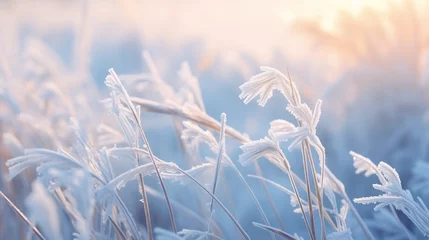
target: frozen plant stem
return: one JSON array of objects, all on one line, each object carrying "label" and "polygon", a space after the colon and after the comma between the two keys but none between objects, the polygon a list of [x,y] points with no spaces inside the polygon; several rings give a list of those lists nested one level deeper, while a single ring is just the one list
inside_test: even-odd
[{"label": "frozen plant stem", "polygon": [[135,107],[131,101],[128,94],[126,90],[120,81],[119,77],[117,75],[113,69],[109,69],[109,73],[110,73],[113,80],[120,84],[120,89],[126,101],[125,102],[131,111],[133,117],[138,127],[138,130],[148,151],[150,158],[151,159],[153,164],[165,198],[170,216],[172,228],[173,232],[176,233],[177,232],[175,222],[174,215],[170,202],[167,192],[158,167],[146,136],[144,132],[141,124],[141,120],[137,115]]},{"label": "frozen plant stem", "polygon": [[[266,178],[261,177],[254,175],[248,175],[249,177],[258,179],[268,183],[274,186],[284,192],[290,195],[290,191],[284,187]],[[325,208],[324,211],[324,216],[332,228],[333,229],[337,232],[337,228]],[[295,178],[296,182],[304,188],[305,187],[305,183],[304,182],[300,182],[301,180],[296,177],[298,176],[294,175],[293,177]],[[312,193],[311,196],[312,202],[314,202],[314,204],[317,204],[316,198]]]},{"label": "frozen plant stem", "polygon": [[[226,115],[225,113],[222,113],[221,118],[221,127],[219,139],[219,144],[218,142],[219,149],[217,158],[216,165],[214,180],[213,185],[212,194],[215,195],[218,178],[221,168],[221,166],[225,150],[225,138],[224,140],[225,135]],[[210,208],[210,212],[212,215],[213,211],[213,197],[211,200]]]},{"label": "frozen plant stem", "polygon": [[322,231],[322,239],[326,239],[326,233],[325,224],[323,216],[323,207],[324,209],[323,202],[323,181],[321,181],[321,183],[320,188],[317,181],[317,173],[316,173],[314,161],[312,155],[310,146],[307,140],[305,140],[305,144],[304,149],[305,149],[305,153],[307,156],[307,160],[309,160],[310,165],[313,177],[315,187],[316,191],[317,202],[319,207],[319,214],[321,219]]},{"label": "frozen plant stem", "polygon": [[[163,104],[159,103],[146,99],[134,97],[130,97],[131,101],[135,104],[145,109],[150,112],[169,115],[178,116],[191,121],[213,131],[220,132],[221,124],[213,118],[204,112],[200,112],[197,114],[192,114],[182,108],[184,107]],[[229,126],[225,126],[225,135],[231,138],[236,140],[242,144],[246,143],[251,141],[248,136],[241,133],[235,129]],[[258,176],[263,177],[262,172],[257,161],[255,161],[254,165]],[[264,182],[260,181],[261,184],[270,202],[273,202]],[[274,204],[271,204],[274,212],[279,215],[277,210]],[[280,223],[283,226],[282,222],[280,217],[278,217]]]},{"label": "frozen plant stem", "polygon": [[[111,216],[108,216],[108,217],[110,221],[114,227],[115,231],[119,237],[123,240],[126,240],[126,236],[125,235],[121,229],[115,221]],[[103,210],[105,210],[104,207]]]},{"label": "frozen plant stem", "polygon": [[176,233],[177,231],[176,229],[174,215],[170,202],[165,186],[165,185],[160,174],[160,172],[155,160],[154,157],[153,153],[150,147],[149,143],[140,123],[140,119],[136,116],[134,111],[133,110],[133,115],[138,125],[139,130],[140,134],[143,139],[144,143],[146,146],[150,157],[154,166],[157,175],[161,185],[165,198],[170,216],[173,232]]},{"label": "frozen plant stem", "polygon": [[[301,148],[301,149],[303,160],[303,164],[305,180],[306,184],[307,200],[309,208],[310,221],[311,225],[311,229],[313,236],[316,236],[315,227],[314,217],[313,210],[313,205],[311,199],[311,188],[309,175],[308,168],[308,157],[306,153],[305,151],[304,153],[304,147],[302,143]],[[315,186],[316,188],[318,187],[316,186]]]},{"label": "frozen plant stem", "polygon": [[[169,106],[151,101],[146,99],[138,98],[131,98],[133,103],[134,103],[151,112],[155,112],[163,114],[180,116],[184,118],[192,121],[214,131],[220,131],[221,124],[211,117],[204,112],[200,112],[199,114],[191,114],[180,107],[176,106]],[[247,136],[241,133],[235,129],[227,126],[225,128],[225,133],[230,137],[235,139],[243,144],[247,143],[251,141]],[[269,195],[264,182],[261,179],[260,181],[264,189],[267,194],[267,197],[271,199],[270,195]],[[256,168],[260,170],[259,164],[255,160],[254,164]],[[262,178],[262,172],[257,170],[257,174]],[[305,214],[303,214],[306,223],[308,224]],[[277,212],[276,208],[272,209]],[[308,231],[311,232],[311,230]]]},{"label": "frozen plant stem", "polygon": [[304,209],[299,192],[294,179],[292,175],[291,174],[292,170],[291,172],[290,166],[286,159],[286,157],[283,152],[280,148],[277,142],[275,144],[277,148],[277,150],[281,156],[284,166],[287,171],[287,174],[291,183],[294,192],[295,192],[298,203],[303,216],[304,221],[311,239],[314,240],[316,239],[310,226],[306,215]]},{"label": "frozen plant stem", "polygon": [[41,240],[45,240],[45,239],[41,233],[28,219],[12,202],[2,191],[0,191],[0,195],[15,212],[21,217],[26,224],[31,227],[36,236],[40,238]]},{"label": "frozen plant stem", "polygon": [[[204,112],[198,111],[190,111],[183,106],[165,103],[160,103],[145,99],[139,98],[131,98],[134,103],[141,106],[151,112],[155,112],[163,114],[179,116],[192,121],[214,131],[219,131],[222,125]],[[325,174],[325,151],[322,146],[315,149],[318,153],[320,159],[321,171],[320,181],[318,181],[315,163],[312,157],[310,144],[309,140],[304,139],[303,156],[306,156],[307,164],[307,180],[303,187],[305,190],[310,181],[309,170],[313,176],[314,186],[315,186],[317,203],[322,225],[322,239],[326,239],[325,218],[326,213],[323,206],[323,189]],[[300,98],[292,82],[290,75],[289,78],[284,77],[283,80],[290,89],[291,95],[289,99],[292,105],[296,106],[300,104]],[[226,135],[235,139],[244,144],[251,141],[249,137],[228,126],[225,130]],[[367,235],[372,236],[368,229],[361,223],[365,223],[360,218],[359,214],[355,211],[353,203],[348,200],[354,215],[358,220]],[[290,169],[285,162],[285,169],[288,174],[295,192],[299,193],[296,185],[294,182],[295,176],[291,177],[290,175],[295,175],[290,170]],[[311,239],[315,239],[314,231],[310,225],[305,214],[303,214],[304,220],[309,231]],[[297,202],[300,203],[300,208],[303,209],[302,204],[299,197]],[[302,126],[302,122],[298,121],[300,126]],[[258,164],[255,160],[255,166]],[[257,171],[258,175],[261,174]],[[368,237],[370,239],[374,238]]]},{"label": "frozen plant stem", "polygon": [[[307,139],[305,139],[302,147],[301,148],[304,163],[302,164],[306,165],[306,161],[308,160],[310,164],[314,181],[316,192],[319,208],[319,212],[321,224],[322,232],[322,239],[325,240],[326,236],[325,224],[323,214],[323,185],[325,166],[325,161],[321,162],[321,183],[320,188],[317,182],[317,175],[315,169],[314,162],[311,153],[311,149]],[[291,87],[292,97],[295,106],[299,101],[297,96],[298,94],[293,87],[292,79],[289,71],[286,66],[287,71],[289,84]],[[307,171],[307,167],[304,167],[306,177],[306,181],[307,181],[308,175]],[[307,188],[307,192],[309,189],[309,181],[306,182]],[[302,122],[298,120],[298,125],[302,127]],[[310,210],[311,219],[314,220],[314,218]],[[314,232],[314,237],[315,235],[314,224],[312,229]],[[311,203],[311,199],[308,199],[309,203]],[[306,153],[308,157],[304,157]],[[324,152],[323,150],[323,154],[325,154]]]},{"label": "frozen plant stem", "polygon": [[[147,194],[145,187],[144,178],[141,173],[140,175],[139,173],[139,178],[141,190],[143,197],[143,203],[145,211],[145,216],[146,224],[148,235],[148,239],[151,240],[153,237],[152,227],[150,214],[150,210],[148,201]],[[140,166],[141,162],[140,163],[140,158],[138,153],[135,153],[136,160],[137,166]],[[135,147],[138,148],[139,146],[139,139],[137,134],[136,136],[135,143]],[[139,120],[140,118],[140,108],[139,105],[136,109],[139,114],[138,113]]]}]

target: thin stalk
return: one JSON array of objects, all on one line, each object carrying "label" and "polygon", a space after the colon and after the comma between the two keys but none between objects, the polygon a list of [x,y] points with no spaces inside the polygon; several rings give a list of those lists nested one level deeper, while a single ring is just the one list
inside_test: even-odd
[{"label": "thin stalk", "polygon": [[[180,210],[184,213],[189,217],[193,218],[194,220],[199,222],[204,225],[205,220],[186,206],[172,199],[171,203],[174,206],[179,210]],[[119,152],[124,151],[128,152],[129,151],[133,151],[139,154],[144,156],[148,156],[148,152],[146,150],[138,148],[127,147],[123,147],[121,148],[115,148],[114,152],[115,151]],[[160,193],[154,189],[148,186],[146,188],[147,193],[152,196],[156,198],[161,199],[164,197],[163,194]],[[164,161],[155,156],[155,160],[159,162]]]},{"label": "thin stalk", "polygon": [[[174,206],[179,210],[180,210],[195,221],[197,221],[204,225],[205,219],[200,216],[194,212],[186,206],[178,202],[173,199],[171,202],[172,206]],[[117,148],[115,149],[119,151],[124,150],[128,150],[133,151],[139,154],[146,156],[150,155],[147,151],[139,148],[135,148],[125,147],[123,148]],[[147,193],[157,198],[164,198],[164,195],[153,189],[149,187],[146,187],[146,189]],[[154,156],[156,161],[159,162],[164,161],[158,158],[158,157]],[[220,230],[216,225],[216,229],[213,229],[220,233]]]},{"label": "thin stalk", "polygon": [[234,217],[229,211],[218,198],[214,195],[200,183],[194,178],[186,172],[179,168],[177,170],[188,177],[191,180],[195,183],[203,190],[213,198],[219,205],[233,222],[237,228],[246,240],[250,240],[250,238],[238,222]]},{"label": "thin stalk", "polygon": [[[326,238],[326,233],[324,220],[323,215],[323,183],[325,171],[325,164],[324,160],[321,164],[322,165],[321,174],[321,184],[320,189],[317,183],[317,175],[315,170],[314,163],[311,153],[311,149],[310,147],[307,139],[304,140],[306,148],[306,151],[308,155],[313,177],[315,184],[316,193],[319,207],[319,213],[321,221],[322,229],[322,239],[325,240]],[[293,100],[294,101],[293,105],[297,105],[299,103],[298,99],[297,94],[295,91],[290,73],[287,67],[286,66],[287,70],[288,78],[292,94]],[[298,125],[301,126],[303,122],[299,121],[298,120]]]},{"label": "thin stalk", "polygon": [[[214,179],[212,191],[212,194],[215,195],[218,178],[221,168],[222,161],[225,154],[224,155],[225,149],[225,140],[224,138],[225,132],[226,116],[224,112],[221,116],[221,127],[218,145],[219,147],[217,159],[216,164]],[[211,200],[210,209],[210,213],[214,212],[213,211],[213,197]]]},{"label": "thin stalk", "polygon": [[288,233],[285,232],[279,229],[269,226],[254,222],[253,221],[253,225],[260,228],[270,232],[270,233],[274,233],[286,239],[291,240],[296,240],[296,238]]},{"label": "thin stalk", "polygon": [[[148,111],[163,114],[179,116],[194,122],[205,127],[214,131],[219,131],[221,124],[211,117],[204,112],[197,114],[191,114],[180,107],[170,105],[162,104],[146,99],[132,97],[130,98],[132,102],[144,108]],[[249,137],[232,128],[228,126],[225,130],[226,135],[238,141],[243,144],[251,141]],[[325,167],[323,162],[322,164],[322,172],[321,170],[322,182],[325,174]],[[297,102],[297,98],[295,92],[292,90],[294,102]],[[264,190],[269,198],[272,203],[267,190],[263,182],[260,182],[263,184]],[[255,161],[255,166],[257,170],[258,175],[262,174],[258,170],[259,167]],[[318,195],[322,195],[318,189],[316,188],[319,193]],[[319,202],[323,203],[323,200]],[[276,210],[273,211],[277,212]],[[290,80],[290,74],[289,77]]]},{"label": "thin stalk", "polygon": [[[152,228],[150,213],[149,205],[146,191],[145,187],[144,178],[141,173],[140,175],[139,173],[139,179],[141,190],[143,196],[143,200],[145,215],[146,224],[148,235],[148,239],[151,240],[153,239],[153,235]],[[135,153],[136,158],[137,166],[140,166],[140,158],[138,153]],[[137,135],[135,141],[135,146],[138,147],[139,147],[139,140]],[[137,108],[138,115],[140,118],[140,107]]]},{"label": "thin stalk", "polygon": [[136,238],[137,239],[141,239],[138,229],[133,219],[132,218],[131,214],[128,210],[124,203],[117,193],[115,193],[116,199],[119,204],[118,205],[119,208],[122,212],[122,214],[126,215],[126,218],[129,219],[128,223],[131,230]]},{"label": "thin stalk", "polygon": [[[204,112],[200,112],[199,114],[191,114],[186,111],[182,108],[175,106],[168,105],[155,102],[150,100],[139,98],[131,97],[131,101],[136,104],[151,112],[155,112],[163,114],[179,116],[194,122],[207,128],[215,131],[219,131],[222,125]],[[227,126],[225,130],[226,135],[237,140],[238,141],[243,144],[251,141],[248,136],[243,134],[231,127]],[[255,162],[255,166],[257,170],[257,174],[262,176],[259,166],[257,162]],[[265,192],[266,192],[269,199],[271,199],[265,186],[263,182],[261,182]],[[274,208],[273,208],[276,213],[278,211]]]},{"label": "thin stalk", "polygon": [[157,177],[160,183],[167,205],[170,217],[173,232],[177,234],[174,215],[170,202],[166,189],[165,185],[163,181],[158,167],[154,158],[154,155],[150,147],[148,140],[142,127],[141,120],[138,116],[137,116],[135,107],[132,102],[126,90],[120,81],[119,77],[117,75],[112,68],[111,70],[110,68],[109,72],[112,76],[114,78],[120,83],[122,93],[126,99],[126,103],[130,109],[134,119],[138,127],[139,132],[149,153],[149,155],[151,159],[155,169]]},{"label": "thin stalk", "polygon": [[408,230],[402,223],[399,218],[399,217],[392,204],[389,204],[390,209],[396,220],[401,229],[404,231],[407,236],[408,239],[410,240],[414,239],[411,235],[411,234]]},{"label": "thin stalk", "polygon": [[[186,206],[181,203],[176,201],[173,199],[171,203],[176,209],[182,211],[185,215],[185,216],[189,217],[189,219],[193,221],[193,223],[199,222],[201,225],[202,227],[205,223],[205,219],[197,214]],[[163,194],[162,194],[155,190],[151,188],[147,187],[147,193],[158,199],[162,199],[164,198]],[[220,231],[218,227],[216,230],[216,231]]]},{"label": "thin stalk", "polygon": [[[143,202],[145,214],[145,218],[147,231],[148,235],[148,239],[151,240],[153,239],[153,234],[152,230],[150,213],[148,200],[143,176],[140,173],[139,176],[139,181],[143,197]],[[138,159],[137,161],[139,161]]]},{"label": "thin stalk", "polygon": [[[148,239],[151,240],[153,239],[153,234],[151,225],[151,221],[149,205],[143,177],[140,173],[139,176],[139,185],[141,192],[141,193],[143,200],[143,209],[145,213],[146,228],[147,230],[148,235]],[[130,145],[132,146],[133,144],[137,145],[138,147],[138,138],[136,138],[136,142],[134,144],[133,142],[131,138],[127,133],[123,124],[119,116],[117,116],[119,124],[122,130]],[[140,159],[137,153],[136,154],[136,165],[140,167]],[[118,195],[117,196],[117,197],[121,204],[123,204],[121,199],[120,199]],[[141,236],[137,235],[136,237],[138,238]]]},{"label": "thin stalk", "polygon": [[45,239],[41,233],[28,219],[13,203],[1,190],[0,192],[0,196],[2,196],[10,207],[15,211],[28,226],[30,226],[33,231],[37,237],[38,237],[42,240],[46,240]]},{"label": "thin stalk", "polygon": [[[131,97],[131,101],[136,105],[140,106],[150,112],[155,112],[157,113],[181,117],[196,123],[209,129],[215,131],[220,132],[221,124],[211,117],[204,112],[200,112],[194,115],[189,113],[182,108],[176,106],[172,106],[158,103],[153,101],[141,98]],[[229,126],[225,126],[225,133],[227,136],[236,140],[243,144],[251,141],[248,136],[241,133],[235,129]],[[265,183],[261,180],[261,184],[269,200],[274,212],[275,212],[279,221],[284,229],[284,224],[283,224],[276,208],[269,193],[266,188]],[[260,168],[258,163],[254,162],[255,169],[258,176],[263,176]]]},{"label": "thin stalk", "polygon": [[291,175],[290,173],[291,171],[289,164],[287,162],[286,157],[283,152],[280,148],[276,142],[276,145],[277,149],[281,156],[283,160],[284,167],[285,167],[288,173],[289,174],[287,174],[290,180],[292,186],[295,193],[301,210],[308,233],[309,232],[311,239],[315,240],[315,236],[312,233],[310,225],[309,225],[307,217],[304,210],[300,195],[298,190],[294,179]]},{"label": "thin stalk", "polygon": [[[148,151],[156,172],[159,182],[160,182],[163,193],[165,196],[165,198],[170,216],[171,221],[172,229],[174,233],[178,233],[176,228],[174,215],[170,202],[166,189],[165,185],[163,181],[158,167],[154,158],[154,157],[153,153],[149,145],[149,143],[145,134],[142,128],[138,119],[136,119],[136,120],[138,124],[140,133],[142,137]],[[134,117],[136,117],[135,114]]]},{"label": "thin stalk", "polygon": [[[221,124],[213,118],[204,112],[200,111],[192,113],[180,106],[159,103],[148,99],[134,97],[130,97],[130,102],[140,106],[146,110],[150,112],[154,112],[162,114],[178,116],[189,120],[207,128],[217,132],[220,130]],[[228,125],[225,129],[226,135],[239,141],[243,143],[249,141],[250,141],[249,137],[243,134]]]},{"label": "thin stalk", "polygon": [[109,218],[109,219],[114,227],[115,231],[119,237],[123,240],[126,240],[127,239],[125,235],[118,225],[117,224],[111,217],[110,215]]},{"label": "thin stalk", "polygon": [[[311,201],[311,192],[309,175],[308,168],[308,160],[307,155],[304,151],[304,146],[302,143],[301,148],[301,150],[303,159],[303,163],[305,179],[307,196],[307,200],[309,203],[309,212],[310,216],[311,228],[313,236],[316,236],[315,227],[314,217],[313,208]],[[317,188],[317,184],[315,187]],[[321,217],[323,218],[322,214]]]},{"label": "thin stalk", "polygon": [[[233,163],[231,159],[227,156],[226,155],[226,159],[232,167],[239,177],[243,182],[247,190],[251,196],[258,210],[262,217],[265,224],[269,226],[270,224],[268,219],[259,202],[254,193],[248,184],[244,177],[238,169]],[[260,182],[264,184],[265,187],[265,185],[264,181],[260,180]],[[273,238],[274,238],[273,234],[272,237]]]},{"label": "thin stalk", "polygon": [[[307,159],[309,160],[314,182],[315,188],[316,190],[317,202],[319,206],[319,212],[321,224],[322,232],[321,231],[322,237],[322,239],[326,240],[326,229],[324,220],[323,215],[323,207],[324,209],[323,202],[323,181],[321,181],[321,186],[319,187],[317,180],[317,175],[314,162],[312,155],[310,146],[307,140],[305,140],[305,144],[304,148],[307,155]],[[326,164],[322,163],[323,167]]]},{"label": "thin stalk", "polygon": [[[261,177],[254,175],[248,175],[249,177],[258,179],[268,183],[272,185],[289,195],[295,195],[296,198],[296,196],[293,192],[287,189],[281,185],[273,181],[263,177]],[[334,231],[337,231],[337,228],[335,224],[330,216],[326,210],[325,209],[323,210],[325,219],[326,219]],[[311,198],[312,202],[317,203],[315,199],[316,197],[312,194],[311,193]],[[304,199],[303,201],[305,202]],[[305,188],[305,185],[304,186]]]}]

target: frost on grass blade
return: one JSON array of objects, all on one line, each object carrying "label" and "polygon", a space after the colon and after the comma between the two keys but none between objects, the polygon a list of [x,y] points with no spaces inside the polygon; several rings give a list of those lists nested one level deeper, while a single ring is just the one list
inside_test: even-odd
[{"label": "frost on grass blade", "polygon": [[285,132],[292,132],[296,130],[296,129],[295,125],[285,120],[281,119],[276,119],[278,120],[271,121],[270,124],[270,130],[272,133]]},{"label": "frost on grass blade", "polygon": [[264,138],[259,140],[253,141],[246,143],[240,147],[243,151],[243,152],[239,157],[239,162],[244,166],[249,164],[255,161],[260,158],[265,157],[275,157],[278,159],[280,158],[277,147],[275,142],[273,142],[270,138],[266,137]]},{"label": "frost on grass blade", "polygon": [[201,109],[204,113],[205,109],[200,89],[198,79],[192,74],[191,69],[188,62],[183,62],[179,71],[178,70],[178,74],[181,80],[182,81],[188,85],[191,90],[192,94],[196,101],[196,103],[200,109]]},{"label": "frost on grass blade", "polygon": [[[214,173],[213,174],[214,164],[210,162],[209,163],[205,163],[195,166],[194,166],[189,169],[184,171],[185,172],[189,175],[196,179],[203,178],[210,178]],[[191,180],[185,175],[181,173],[171,173],[166,172],[162,173],[162,176],[167,179],[180,182],[183,185],[187,185],[191,183]]]},{"label": "frost on grass blade", "polygon": [[[135,179],[140,175],[145,176],[150,175],[155,173],[155,168],[153,164],[151,163],[146,163],[146,164],[136,167],[121,174],[115,178],[113,179],[104,186],[104,188],[115,189],[120,189],[124,187],[128,182],[133,180]],[[172,163],[162,162],[158,162],[158,166],[160,170],[160,172],[165,173],[177,173],[178,166],[176,164]]]},{"label": "frost on grass blade", "polygon": [[[259,96],[259,98],[257,101],[259,105],[263,107],[266,103],[272,96],[274,90],[279,90],[286,98],[290,103],[296,104],[300,101],[300,97],[298,92],[293,82],[286,76],[276,69],[268,67],[261,67],[262,73],[254,76],[248,81],[240,86],[242,93],[238,96],[243,100],[245,104],[248,104],[250,101]],[[296,102],[294,99],[294,95],[297,100]]]},{"label": "frost on grass blade", "polygon": [[309,127],[310,125],[310,129],[312,128],[313,116],[312,112],[308,105],[306,103],[302,103],[296,106],[295,106],[291,104],[288,104],[287,108],[286,108],[298,121],[308,125]]},{"label": "frost on grass blade", "polygon": [[418,197],[418,202],[415,201],[410,191],[402,188],[400,177],[394,168],[384,162],[380,162],[377,167],[377,171],[381,173],[380,180],[381,184],[373,184],[374,189],[384,192],[383,195],[359,198],[354,199],[354,202],[364,204],[377,204],[374,209],[376,211],[388,205],[393,205],[398,210],[403,212],[417,227],[424,236],[429,236],[429,212],[425,204]]},{"label": "frost on grass blade", "polygon": [[[110,181],[106,185],[101,187],[96,193],[98,201],[102,202],[110,206],[115,196],[116,189],[117,191],[124,187],[127,183],[136,179],[140,174],[142,177],[150,175],[155,174],[155,170],[154,166],[151,162],[139,166],[129,170],[121,174]],[[190,183],[189,176],[191,176],[195,178],[213,170],[213,163],[207,163],[195,166],[188,170],[182,170],[174,163],[161,161],[158,159],[157,165],[160,171],[162,177],[166,179],[179,182],[182,184],[186,184]],[[183,172],[187,174],[186,176]]]},{"label": "frost on grass blade", "polygon": [[[76,160],[66,155],[49,150],[43,149],[26,149],[24,153],[27,155],[14,158],[7,161],[6,165],[9,169],[9,178],[11,179],[15,177],[19,174],[26,169],[30,167],[37,167],[44,164],[50,163],[50,167],[57,166],[61,166],[61,168],[74,167],[79,167],[77,168],[83,167]],[[38,169],[39,174],[43,174],[42,168]]]},{"label": "frost on grass blade", "polygon": [[215,137],[214,137],[210,131],[206,130],[205,131],[196,124],[189,121],[184,121],[183,124],[186,128],[182,131],[181,138],[184,140],[188,142],[194,153],[197,153],[198,148],[200,143],[204,143],[208,145],[213,152],[217,152],[219,147]]},{"label": "frost on grass blade", "polygon": [[366,177],[376,174],[378,175],[377,172],[378,170],[376,165],[369,159],[363,156],[352,151],[350,151],[350,154],[353,158],[354,163],[353,164],[356,169],[356,174],[359,174],[363,172]]},{"label": "frost on grass blade", "polygon": [[322,101],[318,100],[315,105],[314,110],[311,110],[307,104],[305,103],[301,103],[297,105],[288,104],[287,108],[286,108],[296,119],[300,123],[305,126],[308,126],[310,133],[316,135],[316,129],[318,124],[320,120],[321,112],[321,107]]}]

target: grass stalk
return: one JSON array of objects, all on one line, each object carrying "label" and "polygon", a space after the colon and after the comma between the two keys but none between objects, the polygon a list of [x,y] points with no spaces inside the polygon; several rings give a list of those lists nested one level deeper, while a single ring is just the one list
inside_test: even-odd
[{"label": "grass stalk", "polygon": [[246,240],[250,240],[250,238],[247,233],[246,233],[242,227],[235,218],[230,212],[223,204],[221,201],[199,182],[194,178],[190,175],[181,169],[179,167],[178,171],[185,175],[191,180],[195,183],[203,190],[213,198],[216,202],[224,211],[233,222],[234,224],[242,235]]},{"label": "grass stalk", "polygon": [[41,240],[45,240],[45,239],[41,233],[30,221],[19,208],[15,206],[11,200],[1,191],[0,190],[0,195],[7,203],[18,215],[32,230],[36,236],[40,238]]},{"label": "grass stalk", "polygon": [[[308,205],[309,205],[309,213],[310,217],[311,229],[313,236],[316,236],[315,227],[314,217],[313,208],[311,198],[311,187],[309,174],[308,167],[308,160],[309,162],[307,155],[304,151],[304,146],[302,143],[301,148],[302,156],[304,172],[306,187]],[[318,187],[316,186],[315,186],[316,188]]]},{"label": "grass stalk", "polygon": [[[166,189],[164,182],[162,178],[158,167],[154,158],[154,155],[151,149],[147,138],[142,126],[140,117],[137,114],[136,109],[123,85],[121,83],[121,90],[126,100],[125,102],[131,111],[133,117],[137,125],[139,133],[143,140],[144,145],[145,144],[155,169],[156,174],[161,186],[167,205],[170,217],[172,229],[174,233],[178,233],[176,228],[174,215],[170,202]],[[113,78],[117,80],[120,84],[120,80],[119,78],[113,69],[110,69],[109,72]]]},{"label": "grass stalk", "polygon": [[[305,154],[307,155],[307,159],[309,160],[310,166],[312,172],[316,193],[317,201],[319,212],[321,224],[321,229],[322,239],[325,240],[326,238],[326,229],[324,220],[323,215],[323,207],[324,209],[323,202],[323,181],[321,181],[321,185],[319,186],[317,179],[317,175],[314,162],[311,151],[310,145],[306,139],[304,145]],[[324,163],[321,164],[324,165]],[[323,179],[322,176],[321,179]]]},{"label": "grass stalk", "polygon": [[287,174],[291,183],[293,190],[297,198],[298,203],[301,210],[306,227],[311,239],[314,240],[316,239],[312,231],[306,215],[304,210],[301,198],[297,187],[294,179],[291,174],[292,171],[291,170],[286,157],[283,152],[278,145],[278,143],[276,143],[276,146],[279,153],[280,154],[283,161],[284,167],[286,168],[287,172]]}]

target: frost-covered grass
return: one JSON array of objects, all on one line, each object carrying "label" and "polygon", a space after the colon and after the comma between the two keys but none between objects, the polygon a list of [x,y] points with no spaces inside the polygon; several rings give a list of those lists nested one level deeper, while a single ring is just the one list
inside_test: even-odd
[{"label": "frost-covered grass", "polygon": [[[429,232],[429,211],[421,198],[414,199],[410,191],[402,188],[399,176],[391,166],[383,162],[376,165],[367,158],[352,152],[356,173],[365,172],[365,176],[376,175],[381,183],[372,186],[384,194],[378,196],[357,198],[352,202],[347,194],[348,188],[330,170],[324,146],[317,134],[317,128],[323,109],[321,99],[310,105],[303,102],[298,89],[289,75],[268,67],[261,67],[262,72],[240,86],[240,97],[246,104],[256,99],[262,108],[277,89],[284,97],[288,107],[282,111],[289,112],[295,119],[296,124],[282,119],[272,120],[266,138],[254,139],[227,125],[227,117],[224,113],[218,118],[207,115],[197,81],[187,64],[183,64],[179,74],[185,84],[185,90],[179,94],[159,77],[148,53],[144,53],[151,69],[149,73],[136,76],[124,75],[125,82],[111,68],[105,82],[111,96],[101,101],[109,115],[98,112],[105,117],[96,121],[91,112],[81,120],[75,118],[76,106],[59,87],[50,82],[35,85],[20,99],[15,98],[8,86],[2,88],[4,116],[2,140],[2,157],[6,167],[2,171],[2,198],[9,208],[2,204],[2,227],[11,238],[38,237],[42,239],[204,239],[258,238],[315,239],[352,239],[355,232],[362,232],[367,239],[376,239],[375,234],[355,208],[354,203],[377,203],[375,211],[387,207],[386,218],[392,216],[392,225],[404,238],[415,239],[417,232],[403,223],[397,213],[404,213],[425,237]],[[184,156],[184,161],[180,163],[174,159],[161,159],[155,155],[146,136],[144,111],[171,116]],[[296,214],[300,214],[306,231],[296,232],[282,212],[276,205],[289,199]],[[269,178],[269,171],[261,171],[260,161],[267,161],[282,171],[289,184],[281,184]],[[130,95],[127,90],[140,87],[156,92],[164,98],[160,101],[149,100],[138,94]],[[246,190],[245,196],[237,196],[227,187],[233,179],[227,169],[231,169]],[[257,211],[259,216],[243,219],[231,210],[239,208],[242,201],[249,201],[245,211]],[[238,158],[229,156],[226,150],[229,146],[226,139],[231,139],[240,143],[241,153]],[[285,193],[283,200],[273,199],[269,187]],[[257,179],[264,190],[262,194],[254,194],[255,183],[249,179]],[[294,152],[300,153],[301,162],[290,162],[288,156]],[[243,175],[243,168],[255,168],[255,174]],[[125,203],[124,199],[142,204],[138,208]],[[11,220],[26,223],[9,226]],[[165,222],[155,221],[161,216],[170,220]],[[348,225],[351,221],[358,223],[352,230]],[[303,172],[294,170],[302,163]],[[258,228],[264,231],[253,231],[249,234],[251,228]],[[118,170],[125,162],[129,167]],[[200,152],[205,145],[209,151]],[[185,200],[181,199],[181,193],[186,194]],[[261,205],[262,200],[271,204]],[[12,231],[13,227],[22,230]],[[137,185],[131,184],[136,179]],[[128,185],[127,191],[121,192]],[[155,206],[159,209],[150,211]]]},{"label": "frost-covered grass", "polygon": [[[239,93],[235,97],[243,102],[239,108],[231,109],[226,94],[216,91],[215,100],[207,101],[199,80],[187,62],[182,63],[175,77],[181,88],[174,87],[163,76],[147,51],[142,54],[147,71],[134,74],[107,69],[104,87],[96,87],[85,66],[87,56],[77,49],[72,69],[67,68],[45,44],[36,40],[27,42],[24,57],[18,63],[0,54],[0,165],[0,239],[427,239],[429,235],[429,211],[427,207],[429,179],[427,124],[426,68],[419,68],[417,63],[426,52],[427,33],[417,27],[418,11],[408,1],[389,8],[385,22],[362,27],[358,24],[367,16],[383,16],[375,10],[368,10],[358,18],[345,15],[340,31],[366,33],[342,37],[326,32],[315,23],[301,22],[297,23],[318,41],[338,50],[349,69],[335,84],[323,87],[322,100],[309,97],[287,69],[281,71],[271,67],[261,67],[260,72],[241,84],[231,84]],[[263,110],[270,110],[273,94],[276,98],[275,110],[283,118],[253,123],[257,129],[268,129],[262,137],[254,138],[243,131],[246,119],[231,123],[230,119],[238,119],[255,101]],[[226,110],[223,114],[211,115],[213,105]],[[85,34],[81,34],[81,49],[86,50]],[[406,34],[400,31],[399,22],[410,29]],[[377,163],[353,151],[372,156]],[[391,57],[400,49],[399,58]],[[172,140],[165,141],[164,133]]]}]

